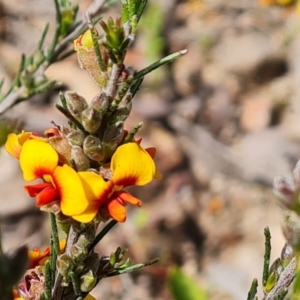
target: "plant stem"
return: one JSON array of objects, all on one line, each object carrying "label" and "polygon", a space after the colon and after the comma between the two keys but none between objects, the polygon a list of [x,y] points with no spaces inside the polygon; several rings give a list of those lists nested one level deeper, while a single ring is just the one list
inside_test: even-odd
[{"label": "plant stem", "polygon": [[181,56],[185,55],[188,51],[186,49],[169,55],[158,61],[143,69],[135,74],[135,79],[138,79],[142,77],[163,65],[172,61],[180,57]]},{"label": "plant stem", "polygon": [[95,238],[94,240],[89,247],[89,252],[92,251],[92,250],[102,239],[118,222],[114,220],[113,220],[109,222],[101,231]]}]

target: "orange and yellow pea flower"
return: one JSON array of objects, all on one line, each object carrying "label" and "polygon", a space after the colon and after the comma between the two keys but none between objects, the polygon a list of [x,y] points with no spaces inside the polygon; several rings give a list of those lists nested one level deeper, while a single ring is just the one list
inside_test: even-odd
[{"label": "orange and yellow pea flower", "polygon": [[62,213],[73,218],[78,221],[86,223],[91,221],[102,208],[109,214],[109,216],[120,222],[126,221],[126,203],[138,206],[141,206],[141,201],[122,189],[132,185],[144,185],[150,182],[154,178],[159,179],[161,176],[157,170],[153,159],[155,152],[155,148],[143,149],[138,142],[132,142],[119,146],[112,157],[110,167],[113,174],[111,180],[105,181],[102,176],[92,172],[77,172],[68,165],[60,166],[58,154],[52,146],[45,139],[37,138],[30,139],[26,134],[28,138],[23,141],[16,143],[21,145],[19,152],[20,165],[23,172],[23,176],[26,181],[32,181],[39,178],[43,179],[43,183],[32,185],[26,185],[24,188],[31,197],[36,197],[36,203],[39,207],[50,204],[55,201],[59,201]]},{"label": "orange and yellow pea flower", "polygon": [[[40,249],[36,248],[33,249],[28,251],[29,260],[29,264],[28,269],[32,269],[36,267],[37,266],[43,266],[48,258],[49,258],[51,254],[50,247],[48,246],[44,249],[46,250],[41,251]],[[66,244],[66,239],[62,239],[61,241],[60,239],[60,251],[64,251]]]},{"label": "orange and yellow pea flower", "polygon": [[20,161],[20,166],[23,172],[23,177],[25,181],[32,181],[39,178],[44,180],[43,183],[32,185],[25,185],[25,189],[31,197],[36,197],[36,203],[39,207],[50,204],[55,201],[59,201],[62,213],[67,216],[71,216],[85,211],[88,206],[88,202],[85,196],[85,192],[78,174],[74,169],[67,165],[59,166],[58,164],[59,158],[57,153],[51,145],[45,141],[37,139],[30,139],[23,144],[19,159]]},{"label": "orange and yellow pea flower", "polygon": [[142,202],[127,192],[123,190],[126,187],[133,185],[141,186],[147,184],[154,178],[159,179],[161,176],[157,170],[153,158],[155,152],[154,147],[147,151],[135,142],[120,145],[112,157],[110,167],[113,174],[111,180],[105,181],[100,175],[89,172],[79,172],[79,176],[81,177],[89,201],[89,205],[85,212],[73,216],[74,219],[81,222],[89,222],[94,218],[98,211],[104,208],[112,218],[119,222],[124,222],[126,219],[126,210],[125,206],[127,203],[141,207]]}]

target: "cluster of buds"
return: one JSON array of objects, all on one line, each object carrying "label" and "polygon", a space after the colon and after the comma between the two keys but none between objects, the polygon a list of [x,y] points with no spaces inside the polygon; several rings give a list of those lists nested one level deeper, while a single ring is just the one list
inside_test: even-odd
[{"label": "cluster of buds", "polygon": [[[130,94],[128,94],[118,106],[113,108],[108,98],[105,93],[101,93],[93,98],[90,104],[81,96],[76,93],[68,90],[64,95],[68,111],[76,121],[77,126],[76,130],[72,128],[61,130],[62,134],[61,138],[66,139],[70,149],[64,152],[70,154],[70,158],[73,160],[78,171],[86,170],[92,166],[104,164],[110,158],[117,148],[124,140],[125,133],[123,125],[131,110],[132,103]],[[57,137],[54,136],[51,142],[53,146],[57,145]]]}]

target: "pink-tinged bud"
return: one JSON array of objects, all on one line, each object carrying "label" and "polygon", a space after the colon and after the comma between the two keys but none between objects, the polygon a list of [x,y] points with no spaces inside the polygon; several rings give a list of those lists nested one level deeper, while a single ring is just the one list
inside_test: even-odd
[{"label": "pink-tinged bud", "polygon": [[73,146],[82,146],[83,144],[84,138],[85,140],[85,135],[82,131],[78,130],[74,130],[72,131],[66,135],[67,138],[70,145]]},{"label": "pink-tinged bud", "polygon": [[104,93],[100,93],[93,98],[91,102],[91,107],[92,107],[96,110],[102,115],[106,112],[108,108],[110,103],[108,98],[106,94]]},{"label": "pink-tinged bud", "polygon": [[99,138],[90,135],[86,137],[84,141],[83,148],[84,153],[92,160],[99,162],[101,162],[104,158],[105,156],[102,144]]},{"label": "pink-tinged bud", "polygon": [[83,97],[72,91],[68,91],[64,94],[66,101],[68,110],[75,118],[79,119],[83,110],[85,110],[88,106],[87,102],[84,97]]},{"label": "pink-tinged bud", "polygon": [[24,277],[24,281],[23,281],[18,285],[18,289],[23,300],[24,299],[40,299],[40,297],[44,290],[45,277],[43,273],[41,268],[38,267],[34,269],[30,269],[25,273]]},{"label": "pink-tinged bud", "polygon": [[296,193],[295,188],[291,179],[282,176],[278,176],[274,178],[274,180],[273,185],[275,194],[280,198],[280,204],[281,204],[286,208],[290,209],[294,209],[298,202],[297,197],[295,197]]},{"label": "pink-tinged bud", "polygon": [[88,158],[85,154],[82,148],[78,146],[73,146],[71,152],[71,159],[74,161],[76,168],[77,171],[85,171],[90,168],[90,163]]},{"label": "pink-tinged bud", "polygon": [[85,130],[89,132],[90,133],[96,133],[101,124],[102,119],[102,115],[96,110],[92,107],[88,107],[82,112],[81,117],[82,124]]}]

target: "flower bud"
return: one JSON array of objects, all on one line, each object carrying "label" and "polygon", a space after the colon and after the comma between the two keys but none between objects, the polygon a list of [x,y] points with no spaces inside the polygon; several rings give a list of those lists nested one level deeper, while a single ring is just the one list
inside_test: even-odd
[{"label": "flower bud", "polygon": [[99,138],[90,135],[86,137],[83,144],[83,150],[86,155],[92,160],[99,162],[103,160],[105,156],[102,144]]},{"label": "flower bud", "polygon": [[55,136],[49,137],[48,140],[52,147],[55,149],[59,156],[59,162],[62,164],[68,164],[71,158],[71,147],[68,142],[67,138],[64,136],[57,135]]},{"label": "flower bud", "polygon": [[92,99],[91,103],[91,107],[92,107],[103,115],[107,110],[109,106],[109,100],[106,94],[104,93],[99,93],[101,94],[98,94]]},{"label": "flower bud", "polygon": [[89,271],[82,275],[81,274],[80,281],[80,288],[82,292],[88,292],[92,290],[96,284],[97,282],[97,278],[95,274],[90,270]]},{"label": "flower bud", "polygon": [[67,138],[70,145],[73,146],[82,146],[84,141],[85,135],[81,130],[74,130],[72,131],[66,135]]},{"label": "flower bud", "polygon": [[280,274],[282,271],[283,270],[280,259],[278,257],[274,262],[270,268],[269,275],[266,283],[264,287],[265,292],[270,292],[274,287],[276,283],[279,278]]},{"label": "flower bud", "polygon": [[132,103],[131,102],[126,105],[126,106],[118,108],[113,114],[114,115],[110,118],[110,122],[112,119],[114,123],[116,122],[125,121],[128,117],[131,111],[132,107]]},{"label": "flower bud", "polygon": [[88,252],[86,247],[83,247],[76,243],[77,244],[72,245],[70,249],[70,253],[72,258],[77,262],[82,261],[86,258]]},{"label": "flower bud", "polygon": [[300,213],[299,193],[295,189],[294,185],[291,179],[281,176],[279,176],[274,178],[273,187],[274,187],[274,191],[280,199],[280,204],[281,204],[286,208],[290,210],[293,210]]},{"label": "flower bud", "polygon": [[124,133],[123,122],[118,122],[114,124],[107,127],[104,133],[103,140],[103,144],[105,151],[106,157],[110,157],[122,141],[124,137]]},{"label": "flower bud", "polygon": [[[77,53],[79,64],[81,69],[87,70],[92,79],[99,85],[104,88],[107,84],[109,76],[108,68],[107,66],[108,60],[105,47],[100,44],[99,45],[100,50],[102,59],[102,63],[106,70],[106,72],[101,71],[97,63],[98,59],[94,49],[94,44],[91,31],[89,28],[84,34],[77,38],[74,42],[74,48]],[[95,36],[97,33],[94,28]]]},{"label": "flower bud", "polygon": [[66,277],[71,270],[73,270],[74,266],[75,266],[74,262],[72,258],[66,254],[62,254],[58,256],[56,264],[58,272],[63,276]]},{"label": "flower bud", "polygon": [[73,146],[71,152],[71,159],[74,161],[77,171],[85,171],[90,168],[90,163],[88,158],[85,154],[82,148],[78,146]]},{"label": "flower bud", "polygon": [[290,245],[293,247],[294,251],[299,252],[300,250],[300,222],[299,217],[295,215],[292,219],[292,216],[287,216],[283,225],[283,233],[289,245]]},{"label": "flower bud", "polygon": [[85,130],[91,133],[93,133],[97,131],[101,124],[102,119],[102,115],[96,110],[92,107],[88,107],[82,112],[81,116],[82,124]]},{"label": "flower bud", "polygon": [[80,118],[82,111],[86,109],[88,106],[87,102],[86,102],[85,98],[72,91],[68,91],[64,94],[66,101],[68,110],[76,119]]},{"label": "flower bud", "polygon": [[281,254],[281,262],[284,269],[290,262],[295,255],[295,254],[293,250],[292,246],[286,243],[283,248]]}]

